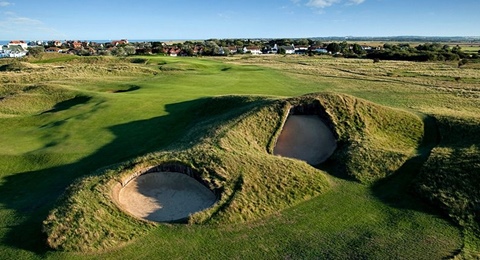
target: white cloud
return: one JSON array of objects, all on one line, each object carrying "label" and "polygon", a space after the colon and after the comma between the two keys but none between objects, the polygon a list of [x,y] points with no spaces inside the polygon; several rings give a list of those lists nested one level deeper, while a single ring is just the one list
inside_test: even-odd
[{"label": "white cloud", "polygon": [[356,5],[358,5],[364,2],[366,0],[349,0],[349,4]]},{"label": "white cloud", "polygon": [[10,5],[14,5],[12,3],[4,1],[0,1],[0,7],[5,7]]},{"label": "white cloud", "polygon": [[319,8],[323,8],[331,6],[334,4],[338,3],[342,0],[309,0],[307,4],[307,6],[310,6]]},{"label": "white cloud", "polygon": [[[307,4],[305,5],[317,8],[324,8],[337,4],[345,3],[347,5],[358,5],[366,1],[364,0],[308,0]],[[291,0],[297,2],[300,0]]]},{"label": "white cloud", "polygon": [[19,16],[13,12],[3,12],[0,18],[0,31],[2,31],[2,38],[23,39],[49,38],[64,38],[64,35],[53,28],[51,28],[39,20],[26,17]]},{"label": "white cloud", "polygon": [[0,28],[12,27],[21,26],[36,26],[43,25],[43,23],[42,22],[38,20],[25,17],[21,17],[16,15],[16,13],[12,12],[3,12],[4,16],[0,21]]}]

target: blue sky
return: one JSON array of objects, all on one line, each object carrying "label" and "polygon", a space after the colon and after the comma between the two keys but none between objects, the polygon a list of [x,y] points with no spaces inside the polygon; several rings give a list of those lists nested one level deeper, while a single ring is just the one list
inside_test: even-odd
[{"label": "blue sky", "polygon": [[80,40],[95,39],[110,40],[123,38],[132,39],[193,39],[226,38],[292,38],[338,36],[480,36],[480,0],[275,0],[246,0],[242,1],[214,0],[183,0],[169,1],[153,0],[131,1],[122,0],[112,1],[95,1],[91,0],[67,1],[0,0],[0,40],[23,40],[76,39]]}]

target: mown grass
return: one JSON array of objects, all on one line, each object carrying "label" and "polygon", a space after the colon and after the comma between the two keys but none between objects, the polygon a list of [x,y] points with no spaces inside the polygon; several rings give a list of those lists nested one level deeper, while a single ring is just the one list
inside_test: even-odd
[{"label": "mown grass", "polygon": [[[50,252],[45,246],[41,226],[56,200],[75,179],[108,165],[128,160],[172,145],[188,133],[199,114],[189,112],[199,110],[206,104],[201,97],[234,94],[293,96],[326,90],[350,94],[384,105],[417,111],[440,117],[456,118],[472,123],[478,119],[478,70],[473,63],[457,69],[456,64],[384,62],[374,64],[368,61],[298,57],[251,57],[247,59],[189,59],[158,57],[144,57],[149,62],[137,63],[126,60],[78,60],[54,62],[0,73],[1,85],[13,89],[40,84],[65,90],[66,95],[35,110],[24,108],[12,109],[1,118],[0,178],[1,204],[1,256],[7,258],[115,258],[122,257],[145,258],[157,254],[160,247],[166,257],[269,257],[274,258],[325,257],[340,258],[357,257],[380,258],[391,255],[401,258],[439,258],[453,255],[455,250],[463,250],[463,256],[473,256],[479,252],[475,231],[455,225],[439,217],[438,212],[411,195],[410,180],[420,170],[413,163],[406,169],[413,175],[399,180],[408,184],[387,197],[389,191],[370,190],[372,186],[330,177],[330,191],[286,210],[254,215],[256,220],[248,220],[242,224],[162,225],[155,227],[123,246],[103,253],[89,254]],[[479,144],[468,130],[462,138],[452,137],[451,147],[455,150],[463,150],[457,143],[461,140],[475,147]],[[87,101],[55,110],[55,104],[69,101],[76,96],[89,97]],[[473,156],[464,163],[470,173],[478,172],[478,158]],[[203,115],[211,113],[211,120],[221,122],[223,112],[212,108],[199,113]],[[408,71],[438,72],[440,76],[416,77]],[[475,194],[458,188],[459,196],[475,201]],[[451,74],[468,80],[450,81]],[[175,69],[162,71],[159,67],[167,64]],[[114,93],[138,85],[135,91]],[[236,221],[231,215],[225,214],[221,219]],[[465,182],[474,187],[476,183],[464,176]],[[445,167],[456,168],[455,164],[447,163]],[[235,110],[235,106],[227,106],[225,110]],[[448,185],[448,181],[434,187]],[[377,146],[383,143],[378,139]],[[384,140],[386,148],[390,145]]]}]

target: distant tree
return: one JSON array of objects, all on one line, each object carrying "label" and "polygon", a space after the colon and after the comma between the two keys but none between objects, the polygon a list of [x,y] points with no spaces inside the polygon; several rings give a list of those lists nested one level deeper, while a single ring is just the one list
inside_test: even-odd
[{"label": "distant tree", "polygon": [[113,47],[111,50],[111,55],[116,56],[122,56],[126,55],[126,53],[123,47]]},{"label": "distant tree", "polygon": [[340,52],[341,48],[340,50],[340,45],[338,43],[334,42],[333,42],[327,45],[327,51],[328,51],[334,54],[335,53]]},{"label": "distant tree", "polygon": [[286,50],[283,48],[279,48],[278,52],[276,53],[281,54],[283,55],[286,54]]},{"label": "distant tree", "polygon": [[40,46],[36,47],[30,47],[26,50],[28,50],[28,55],[32,56],[33,57],[38,57],[42,56],[45,51],[45,48],[43,46]]},{"label": "distant tree", "polygon": [[105,50],[98,50],[97,54],[103,56],[110,56],[111,54],[112,53],[108,50],[104,49]]},{"label": "distant tree", "polygon": [[452,48],[452,52],[455,53],[461,52],[461,47],[458,45],[456,45],[456,46]]},{"label": "distant tree", "polygon": [[297,45],[308,46],[309,44],[309,40],[307,39],[299,39],[293,44]]},{"label": "distant tree", "polygon": [[222,47],[224,55],[229,55],[230,53],[230,49],[226,47]]},{"label": "distant tree", "polygon": [[356,43],[352,45],[352,51],[356,54],[360,55],[365,54],[365,50],[358,44]]},{"label": "distant tree", "polygon": [[136,48],[133,46],[126,46],[122,49],[124,49],[126,55],[134,55],[136,52]]},{"label": "distant tree", "polygon": [[345,41],[344,41],[339,44],[340,50],[339,52],[344,53],[348,53],[350,52],[348,43]]},{"label": "distant tree", "polygon": [[244,42],[241,40],[235,40],[234,45],[235,43],[235,46],[239,47],[243,47],[244,46]]},{"label": "distant tree", "polygon": [[81,49],[78,53],[79,56],[90,56],[91,54],[89,50],[87,49]]},{"label": "distant tree", "polygon": [[182,54],[188,56],[194,56],[194,43],[189,41],[186,42],[185,41],[182,47]]},{"label": "distant tree", "polygon": [[389,49],[393,49],[393,45],[389,43],[385,43],[383,46],[383,49],[387,49],[385,50]]},{"label": "distant tree", "polygon": [[152,42],[152,48],[156,48],[163,47],[163,43],[161,42]]}]

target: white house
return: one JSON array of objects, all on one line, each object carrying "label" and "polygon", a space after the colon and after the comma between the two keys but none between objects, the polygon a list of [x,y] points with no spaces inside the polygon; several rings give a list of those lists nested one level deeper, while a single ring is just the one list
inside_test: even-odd
[{"label": "white house", "polygon": [[281,49],[285,50],[285,54],[295,54],[295,48],[293,44],[292,45],[282,46],[278,48]]},{"label": "white house", "polygon": [[243,52],[246,53],[250,53],[254,55],[258,55],[262,54],[262,52],[260,48],[255,46],[246,46],[243,48]]},{"label": "white house", "polygon": [[11,46],[1,46],[0,49],[0,58],[17,58],[26,56],[28,52],[21,47],[17,45],[13,45]]},{"label": "white house", "polygon": [[8,47],[15,46],[19,46],[23,48],[25,51],[28,47],[28,45],[25,41],[19,40],[13,40],[8,43]]}]

